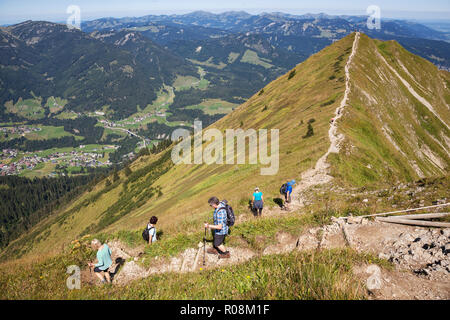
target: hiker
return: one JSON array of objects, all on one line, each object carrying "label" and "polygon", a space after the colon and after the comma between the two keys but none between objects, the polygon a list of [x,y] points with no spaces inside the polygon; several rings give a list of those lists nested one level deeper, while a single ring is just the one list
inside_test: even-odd
[{"label": "hiker", "polygon": [[291,194],[293,190],[293,186],[297,183],[296,182],[295,180],[292,180],[288,182],[287,181],[286,200],[289,204],[291,201]]},{"label": "hiker", "polygon": [[111,278],[109,272],[109,268],[112,264],[111,254],[112,254],[111,250],[106,243],[102,245],[98,239],[94,239],[91,243],[92,250],[97,250],[97,264],[91,263],[88,264],[90,268],[94,268],[95,275],[101,280],[102,283],[111,283]]},{"label": "hiker", "polygon": [[150,245],[152,245],[156,240],[157,242],[156,230],[155,226],[158,220],[159,219],[155,216],[152,216],[149,221],[148,225],[147,226],[144,230],[142,235],[144,240]]},{"label": "hiker", "polygon": [[261,193],[259,189],[257,186],[254,190],[252,204],[253,207],[256,212],[256,216],[259,217],[257,216],[261,217],[263,208],[264,201],[262,191]]},{"label": "hiker", "polygon": [[226,250],[223,243],[228,232],[227,217],[226,205],[224,202],[220,202],[217,197],[212,197],[208,200],[208,204],[215,209],[214,211],[213,218],[214,224],[212,225],[205,223],[204,227],[214,230],[214,234],[213,247],[208,249],[206,253],[213,254],[218,254],[218,258],[221,259],[230,258],[230,252]]}]

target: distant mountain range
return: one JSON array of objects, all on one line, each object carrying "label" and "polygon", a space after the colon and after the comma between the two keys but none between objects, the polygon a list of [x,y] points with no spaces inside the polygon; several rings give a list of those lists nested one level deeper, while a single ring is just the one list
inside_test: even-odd
[{"label": "distant mountain range", "polygon": [[[188,14],[180,15],[151,15],[138,18],[105,18],[82,23],[82,29],[87,32],[98,30],[119,30],[125,28],[130,29],[145,30],[145,35],[164,46],[169,42],[181,39],[186,40],[202,40],[224,36],[228,33],[235,34],[246,33],[259,34],[268,40],[271,45],[287,49],[299,54],[309,56],[354,31],[358,30],[374,38],[385,40],[396,40],[409,50],[425,58],[443,68],[450,68],[450,35],[445,32],[435,30],[418,23],[401,20],[383,19],[380,30],[368,29],[366,16],[333,16],[322,14],[293,15],[282,13],[265,13],[257,15],[251,15],[245,12],[228,12],[217,14],[201,11],[197,11]],[[420,39],[433,40],[421,43]]]},{"label": "distant mountain range", "polygon": [[355,30],[360,30],[372,37],[384,40],[394,39],[410,51],[427,59],[442,68],[450,68],[450,46],[448,34],[434,30],[417,23],[395,20],[383,20],[381,30],[368,30],[366,24],[367,17],[347,16],[331,16],[324,14],[310,14],[298,16],[282,13],[267,13],[252,15],[245,12],[227,12],[220,14],[198,11],[183,15],[153,15],[136,18],[105,18],[81,23],[83,32],[55,23],[29,21],[0,29],[1,46],[0,51],[0,104],[26,98],[57,96],[68,100],[66,108],[77,111],[92,111],[107,106],[112,111],[108,114],[115,119],[128,117],[154,101],[165,85],[171,85],[180,75],[200,78],[198,68],[205,70],[205,79],[210,83],[206,89],[193,88],[178,93],[172,113],[177,113],[173,120],[190,120],[201,115],[200,111],[184,110],[183,107],[200,103],[206,99],[220,99],[234,103],[241,103],[259,89],[313,54]]},{"label": "distant mountain range", "polygon": [[[177,75],[197,75],[197,69],[180,57],[163,48],[137,33],[116,33],[113,41],[102,41],[76,29],[69,29],[64,25],[46,22],[28,22],[0,29],[0,37],[2,45],[0,52],[0,63],[2,70],[0,74],[0,101],[1,105],[10,100],[16,101],[20,97],[24,99],[34,96],[44,97],[57,96],[68,100],[67,108],[77,111],[87,110],[92,111],[107,105],[120,117],[125,117],[137,112],[136,105],[145,106],[156,98],[156,94],[163,84],[173,82]],[[128,52],[126,48],[133,48]]]}]

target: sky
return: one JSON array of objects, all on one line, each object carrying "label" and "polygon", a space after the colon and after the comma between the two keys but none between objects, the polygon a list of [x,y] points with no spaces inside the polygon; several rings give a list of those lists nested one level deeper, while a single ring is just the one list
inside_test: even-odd
[{"label": "sky", "polygon": [[282,12],[294,14],[315,13],[323,12],[334,15],[338,14],[365,15],[367,6],[376,5],[380,7],[382,18],[397,18],[413,20],[450,20],[450,0],[444,0],[368,0],[316,0],[312,1],[292,0],[228,0],[224,1],[212,0],[0,0],[0,25],[20,22],[28,20],[64,21],[71,15],[66,13],[67,9],[70,5],[78,5],[81,10],[81,21],[105,17],[143,16],[150,14],[180,14],[200,10],[208,11],[216,13],[233,10],[243,10],[253,14],[264,12]]}]

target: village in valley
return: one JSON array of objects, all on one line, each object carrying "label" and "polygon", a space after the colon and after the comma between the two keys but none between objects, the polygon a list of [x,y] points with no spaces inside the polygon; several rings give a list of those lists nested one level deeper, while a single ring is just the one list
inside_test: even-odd
[{"label": "village in valley", "polygon": [[[67,168],[71,168],[70,172],[84,172],[86,168],[108,167],[112,165],[108,158],[108,153],[115,151],[119,147],[114,145],[102,146],[89,146],[81,145],[73,151],[58,151],[52,152],[53,150],[30,152],[23,152],[16,149],[4,149],[0,151],[0,176],[11,175],[19,175],[34,170],[48,168],[45,175],[49,176],[64,175],[68,174]],[[72,169],[77,167],[77,170]]]}]

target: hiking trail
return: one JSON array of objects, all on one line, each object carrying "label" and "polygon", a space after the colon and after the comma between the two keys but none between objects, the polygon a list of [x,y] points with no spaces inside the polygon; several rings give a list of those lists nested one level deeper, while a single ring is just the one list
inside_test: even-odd
[{"label": "hiking trail", "polygon": [[293,189],[294,201],[290,205],[290,207],[298,208],[304,206],[303,198],[302,198],[301,193],[313,186],[328,183],[332,181],[333,177],[328,174],[328,170],[330,166],[327,162],[327,158],[330,153],[338,153],[340,149],[340,145],[344,139],[344,135],[337,133],[337,120],[341,118],[351,90],[350,85],[350,69],[352,61],[356,53],[359,41],[360,33],[357,32],[353,43],[352,50],[345,67],[346,87],[344,96],[339,106],[336,110],[334,120],[330,125],[330,128],[328,134],[330,141],[330,145],[327,151],[317,162],[314,167],[302,173],[300,183]]},{"label": "hiking trail", "polygon": [[[394,270],[383,269],[373,265],[353,265],[353,272],[356,278],[365,283],[372,276],[371,267],[380,269],[380,289],[370,291],[369,299],[450,299],[450,229],[427,228],[393,224],[376,221],[370,221],[366,218],[354,217],[345,219],[333,217],[331,224],[320,227],[309,228],[297,236],[281,231],[276,234],[275,241],[264,249],[259,251],[241,247],[227,247],[231,254],[231,259],[218,259],[218,255],[206,254],[205,266],[203,262],[203,243],[199,241],[198,248],[188,248],[174,257],[153,257],[141,258],[144,246],[137,248],[129,248],[124,244],[116,240],[108,242],[113,252],[113,261],[119,257],[127,262],[118,267],[119,271],[114,278],[113,283],[120,286],[125,285],[132,281],[158,274],[171,272],[183,273],[222,268],[226,266],[243,263],[255,257],[299,251],[312,251],[325,249],[350,248],[362,253],[370,253],[380,258],[386,259],[394,263]],[[148,258],[150,267],[143,267],[142,262]],[[85,276],[89,276],[88,271]]]}]

